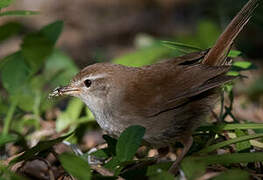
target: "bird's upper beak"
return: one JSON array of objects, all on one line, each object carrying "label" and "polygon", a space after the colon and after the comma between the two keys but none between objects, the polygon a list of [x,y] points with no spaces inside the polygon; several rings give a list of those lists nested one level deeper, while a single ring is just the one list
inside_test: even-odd
[{"label": "bird's upper beak", "polygon": [[56,96],[69,95],[75,96],[76,95],[80,92],[80,89],[76,87],[74,87],[70,85],[66,86],[64,86],[55,88],[49,95],[49,98],[56,97]]}]

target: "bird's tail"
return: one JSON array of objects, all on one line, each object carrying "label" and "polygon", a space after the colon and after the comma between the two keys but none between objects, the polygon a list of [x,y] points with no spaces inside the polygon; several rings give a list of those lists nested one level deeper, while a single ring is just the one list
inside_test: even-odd
[{"label": "bird's tail", "polygon": [[249,0],[247,3],[240,11],[230,23],[223,32],[218,39],[215,44],[209,51],[204,58],[205,59],[201,62],[204,64],[216,66],[225,64],[226,62],[227,56],[233,42],[237,36],[250,19],[254,11],[258,5],[261,0]]}]

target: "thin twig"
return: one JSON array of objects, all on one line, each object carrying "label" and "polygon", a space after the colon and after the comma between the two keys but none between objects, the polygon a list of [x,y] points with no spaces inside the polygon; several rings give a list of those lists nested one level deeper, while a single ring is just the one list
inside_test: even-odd
[{"label": "thin twig", "polygon": [[[97,165],[90,165],[91,169],[95,170],[95,171],[104,176],[114,176],[114,173],[101,166]],[[119,176],[118,175],[117,180],[125,180],[125,179]]]}]

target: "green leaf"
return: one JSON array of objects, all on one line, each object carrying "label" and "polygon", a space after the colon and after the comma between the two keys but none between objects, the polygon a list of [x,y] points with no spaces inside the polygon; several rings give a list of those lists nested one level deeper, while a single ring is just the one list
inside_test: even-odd
[{"label": "green leaf", "polygon": [[134,125],[136,126],[131,126],[124,130],[120,136],[117,142],[116,149],[116,155],[119,161],[122,162],[132,160],[132,159],[140,145],[141,145],[142,139],[144,135],[145,131],[145,128],[141,126],[138,126]]},{"label": "green leaf", "polygon": [[246,61],[236,61],[232,64],[231,69],[231,71],[237,71],[237,72],[241,71],[250,70],[257,69],[257,66],[254,64],[250,62]]},{"label": "green leaf", "polygon": [[0,135],[0,147],[1,147],[6,144],[12,142],[16,141],[17,140],[17,136],[6,134],[8,135]]},{"label": "green leaf", "polygon": [[115,169],[119,166],[120,162],[116,156],[114,156],[111,160],[104,165],[104,167],[112,171],[117,170]]},{"label": "green leaf", "polygon": [[22,25],[18,23],[14,22],[9,22],[0,26],[0,42],[1,42],[5,40],[14,35],[19,34],[17,33],[21,32],[22,28]]},{"label": "green leaf", "polygon": [[185,158],[184,158],[180,165],[187,178],[187,179],[192,180],[196,179],[204,174],[206,170],[207,164],[201,160],[197,160],[192,157],[187,157]]},{"label": "green leaf", "polygon": [[82,158],[72,154],[66,153],[62,153],[64,154],[59,155],[59,159],[63,167],[66,171],[77,179],[80,180],[87,180],[91,179],[91,170],[89,165],[87,161],[86,161]]},{"label": "green leaf", "polygon": [[63,26],[63,24],[60,20],[56,22],[48,25],[44,27],[38,32],[36,33],[32,33],[24,37],[23,42],[21,46],[22,50],[22,53],[25,58],[27,62],[34,71],[34,72],[38,71],[40,67],[42,67],[45,60],[52,54],[53,50],[53,48],[58,38],[61,33]]},{"label": "green leaf", "polygon": [[64,53],[61,51],[57,49],[55,49],[51,55],[50,55],[46,61],[46,62],[43,73],[45,78],[49,80],[48,82],[52,85],[54,86],[63,85],[67,84],[70,80],[79,70],[72,59]]},{"label": "green leaf", "polygon": [[15,173],[9,170],[7,167],[3,166],[0,164],[0,176],[1,174],[0,180],[27,180],[27,179],[19,175],[17,174],[19,173]]},{"label": "green leaf", "polygon": [[44,151],[50,148],[56,144],[61,142],[65,139],[72,135],[73,133],[73,132],[63,136],[62,136],[58,138],[50,140],[45,141],[41,141],[35,146],[31,148],[26,151],[21,155],[17,157],[10,162],[10,165],[14,164],[23,160],[27,160],[33,157],[39,153]]},{"label": "green leaf", "polygon": [[26,82],[23,87],[22,86],[19,92],[20,93],[13,94],[15,95],[10,96],[11,101],[17,100],[18,102],[18,107],[27,112],[32,112],[34,108],[36,96],[38,96],[34,93],[34,89],[29,85],[31,83],[27,82]]},{"label": "green leaf", "polygon": [[163,171],[168,171],[168,170],[171,166],[173,163],[171,162],[164,162],[156,164],[150,166],[147,168],[147,172],[146,175],[149,176],[153,176]]},{"label": "green leaf", "polygon": [[56,131],[59,132],[60,132],[66,129],[67,128],[77,120],[71,118],[66,112],[61,112],[63,113],[60,113],[56,121]]},{"label": "green leaf", "polygon": [[86,112],[86,116],[85,117],[89,120],[87,121],[93,122],[91,121],[96,121],[94,116],[92,112],[89,110],[88,106],[86,106],[85,111]]},{"label": "green leaf", "polygon": [[0,9],[3,8],[7,7],[16,0],[1,0],[0,3]]},{"label": "green leaf", "polygon": [[[242,141],[244,142],[237,143],[236,146],[237,151],[239,151],[239,152],[250,148],[251,146],[250,142],[248,141]],[[239,129],[237,129],[236,128],[235,133],[237,137],[241,137],[246,135],[246,133],[243,133],[245,132]]]},{"label": "green leaf", "polygon": [[26,36],[25,37],[21,46],[23,56],[24,56],[26,61],[34,72],[38,71],[40,67],[42,67],[45,60],[52,52],[53,48],[53,43],[46,37],[43,34],[39,33],[33,33]]},{"label": "green leaf", "polygon": [[67,107],[66,112],[72,119],[78,119],[84,106],[84,104],[81,100],[77,98],[73,98],[69,103]]},{"label": "green leaf", "polygon": [[9,108],[4,119],[4,125],[2,134],[5,135],[7,135],[10,129],[11,123],[12,125],[12,121],[14,114],[14,113],[16,109],[17,104],[17,100],[14,100],[13,102],[12,100]]},{"label": "green leaf", "polygon": [[208,165],[217,164],[227,165],[233,163],[242,163],[259,162],[263,161],[263,154],[262,152],[259,152],[255,153],[237,153],[218,155],[197,156],[192,156],[184,158],[182,162],[181,163],[181,167],[185,174],[188,180],[189,179],[195,179],[205,173],[206,168]]},{"label": "green leaf", "polygon": [[30,70],[26,64],[23,57],[20,52],[18,52],[9,56],[2,60],[4,62],[1,67],[1,79],[4,87],[9,93],[13,94],[19,92],[22,87],[26,82],[28,79],[30,74]]},{"label": "green leaf", "polygon": [[234,71],[230,71],[226,73],[226,75],[231,76],[239,76],[241,74],[238,72]]},{"label": "green leaf", "polygon": [[78,120],[81,112],[84,106],[84,104],[81,100],[77,98],[72,98],[74,99],[71,99],[67,107],[66,111],[61,113],[58,117],[57,121],[56,122],[56,130],[59,132],[63,130],[71,125],[73,129],[75,127],[76,127],[79,122]]},{"label": "green leaf", "polygon": [[258,138],[263,137],[263,133],[259,133],[259,134],[248,135],[240,137],[239,137],[225,141],[209,146],[205,148],[198,152],[201,153],[207,153],[215,151],[215,150],[223,147],[228,146],[232,144],[238,143],[240,142],[247,141],[249,140]]},{"label": "green leaf", "polygon": [[180,51],[184,53],[189,53],[195,51],[202,51],[203,49],[190,45],[178,42],[166,41],[162,41],[162,44],[167,47]]},{"label": "green leaf", "polygon": [[24,10],[10,10],[12,11],[8,11],[2,12],[0,13],[0,17],[3,16],[21,16],[36,15],[40,13],[36,11]]},{"label": "green leaf", "polygon": [[49,24],[41,29],[40,32],[44,34],[46,38],[47,37],[53,44],[54,46],[59,37],[63,29],[63,21],[56,21],[54,22],[50,24]]},{"label": "green leaf", "polygon": [[229,55],[228,53],[228,57],[234,58],[240,56],[242,52],[237,50],[230,50]]},{"label": "green leaf", "polygon": [[[98,150],[90,154],[91,155],[97,157],[95,158],[100,158],[105,159],[109,157],[108,154],[103,150],[105,149],[102,149]],[[89,156],[89,154],[84,154],[87,156]]]},{"label": "green leaf", "polygon": [[237,123],[233,123],[231,124],[224,124],[216,125],[202,126],[197,129],[197,131],[209,131],[220,132],[225,130],[226,131],[238,129],[242,130],[253,129],[263,129],[263,124],[261,123],[247,123],[241,124]]},{"label": "green leaf", "polygon": [[252,64],[251,62],[245,61],[235,61],[233,64],[234,66],[239,67],[245,69],[249,68]]},{"label": "green leaf", "polygon": [[106,149],[106,152],[110,155],[115,156],[116,154],[116,148],[117,140],[107,135],[103,135],[103,138],[106,142],[108,146]]},{"label": "green leaf", "polygon": [[213,180],[235,180],[233,179],[240,180],[249,180],[250,178],[250,174],[246,171],[238,169],[230,169],[232,170],[228,170],[224,172],[223,172],[219,175],[214,178],[211,179]]},{"label": "green leaf", "polygon": [[164,171],[162,172],[161,172],[153,176],[149,176],[151,177],[148,179],[153,180],[174,180],[174,177],[171,173]]}]

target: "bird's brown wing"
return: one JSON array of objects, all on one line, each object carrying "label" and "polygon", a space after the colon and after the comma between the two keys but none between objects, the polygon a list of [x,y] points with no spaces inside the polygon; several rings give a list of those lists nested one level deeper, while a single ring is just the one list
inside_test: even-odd
[{"label": "bird's brown wing", "polygon": [[207,91],[233,79],[234,77],[223,75],[228,71],[230,67],[228,66],[209,66],[201,64],[187,65],[174,65],[174,66],[169,63],[165,64],[158,64],[147,67],[142,69],[138,74],[138,78],[142,80],[132,82],[128,87],[129,91],[137,92],[133,94],[128,92],[125,99],[132,108],[129,108],[136,110],[135,114],[140,114],[144,116],[150,117],[167,110],[175,108],[180,105],[186,102],[189,98],[197,95],[203,92]]}]

